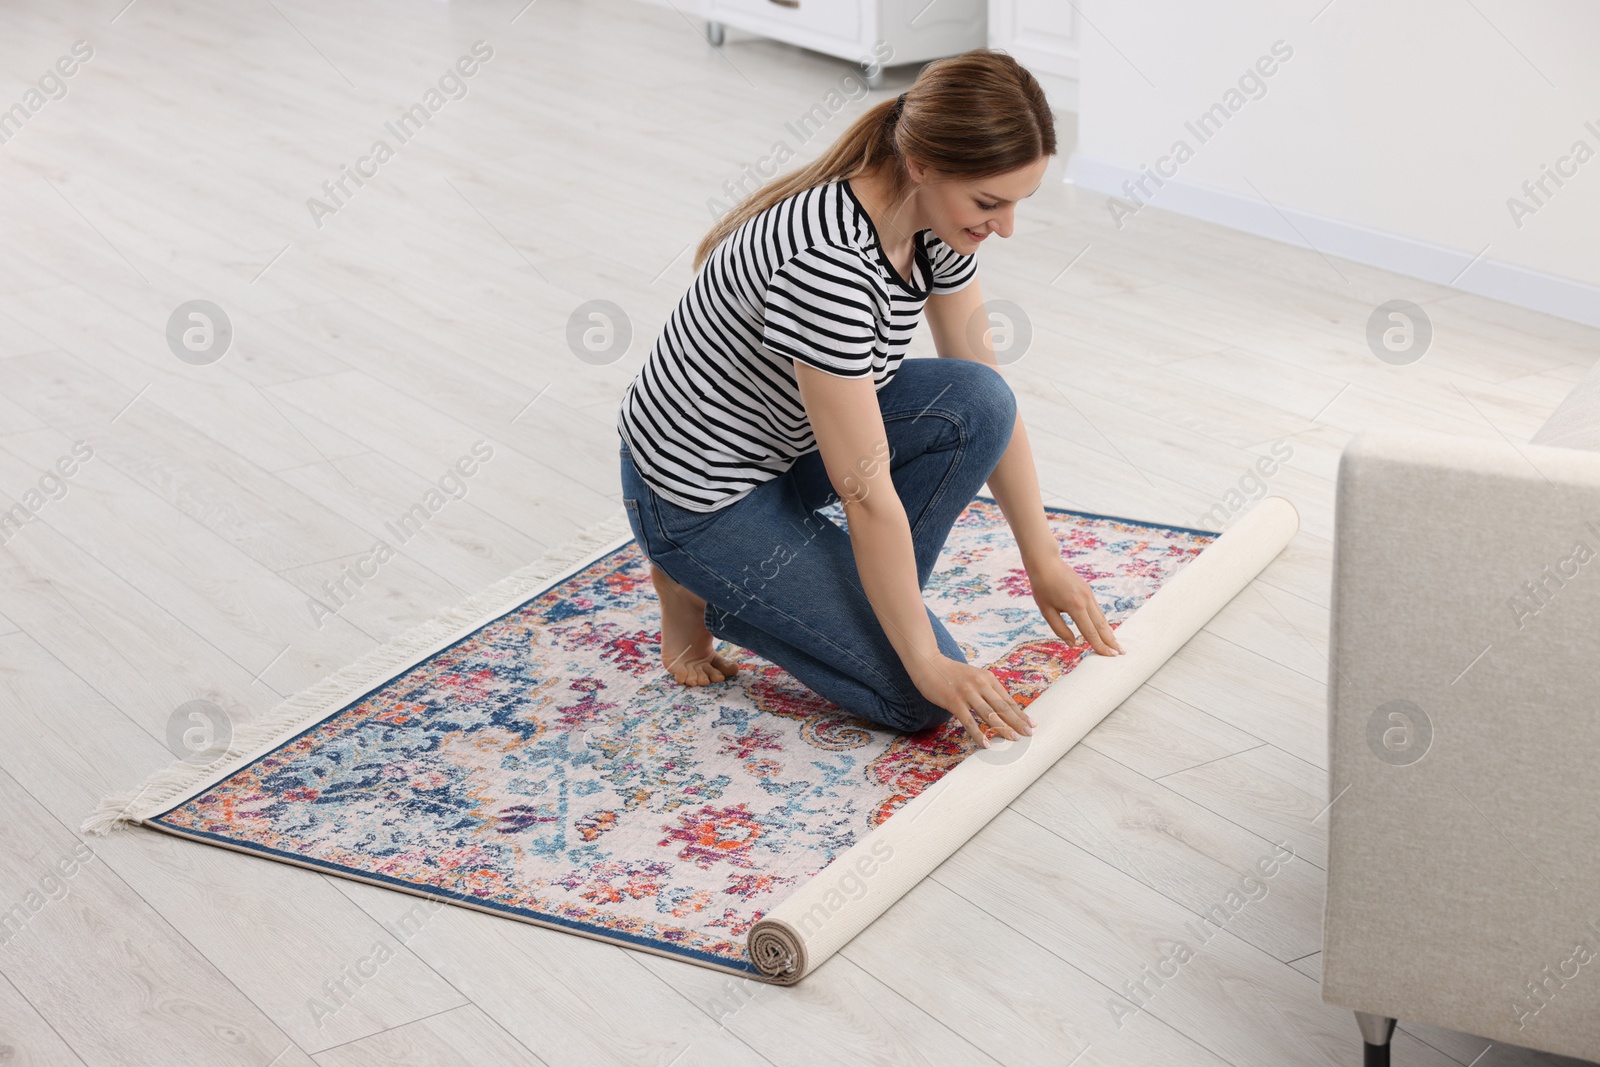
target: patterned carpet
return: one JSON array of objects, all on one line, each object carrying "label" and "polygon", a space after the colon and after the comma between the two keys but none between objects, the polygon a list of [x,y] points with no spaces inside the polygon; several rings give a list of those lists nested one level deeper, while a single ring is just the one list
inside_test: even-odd
[{"label": "patterned carpet", "polygon": [[[774,665],[741,648],[730,649],[744,669],[728,683],[689,689],[675,683],[660,664],[658,607],[643,558],[631,540],[385,683],[205,791],[149,821],[171,832],[724,969],[755,973],[746,956],[745,934],[764,913],[975,749],[956,722],[905,736],[844,713]],[[1011,534],[996,503],[978,497],[953,528],[924,598],[974,661],[992,669],[1024,706],[1076,664],[1081,652],[1057,641],[1033,603]],[[1049,509],[1062,552],[1093,587],[1113,624],[1125,618],[1217,535]]]}]

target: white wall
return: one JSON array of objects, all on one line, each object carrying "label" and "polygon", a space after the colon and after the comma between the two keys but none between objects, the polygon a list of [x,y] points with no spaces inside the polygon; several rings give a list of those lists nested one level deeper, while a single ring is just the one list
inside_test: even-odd
[{"label": "white wall", "polygon": [[[1195,151],[1187,162],[1162,164],[1175,178],[1139,198],[1154,206],[1190,214],[1425,278],[1600,326],[1600,3],[1584,0],[1417,0],[1386,4],[1360,0],[1298,0],[1293,4],[1232,0],[1200,7],[1181,0],[1079,0],[1085,25],[1080,33],[1079,148],[1068,169],[1069,181],[1139,206],[1122,188],[1183,140]],[[1279,40],[1294,53],[1267,78],[1260,99],[1224,95]],[[1559,188],[1549,181],[1540,206],[1522,189],[1580,143],[1592,154]],[[1204,144],[1184,125],[1218,102],[1239,105]],[[1513,196],[1535,209],[1517,224],[1506,203]]]}]

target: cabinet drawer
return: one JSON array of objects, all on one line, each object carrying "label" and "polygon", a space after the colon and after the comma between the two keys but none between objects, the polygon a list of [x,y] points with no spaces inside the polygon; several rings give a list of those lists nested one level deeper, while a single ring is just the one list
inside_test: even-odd
[{"label": "cabinet drawer", "polygon": [[707,17],[783,40],[782,28],[787,27],[844,41],[856,42],[862,39],[861,16],[862,0],[711,0]]}]

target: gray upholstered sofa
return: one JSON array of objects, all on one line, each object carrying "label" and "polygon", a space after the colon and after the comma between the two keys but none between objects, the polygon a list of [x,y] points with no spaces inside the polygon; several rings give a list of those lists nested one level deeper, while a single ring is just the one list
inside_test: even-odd
[{"label": "gray upholstered sofa", "polygon": [[1599,363],[1527,445],[1435,435],[1366,434],[1353,439],[1343,453],[1338,478],[1330,650],[1330,842],[1323,956],[1323,998],[1356,1011],[1369,1064],[1385,1064],[1395,1021],[1422,1023],[1586,1060],[1600,1060],[1600,367]]}]

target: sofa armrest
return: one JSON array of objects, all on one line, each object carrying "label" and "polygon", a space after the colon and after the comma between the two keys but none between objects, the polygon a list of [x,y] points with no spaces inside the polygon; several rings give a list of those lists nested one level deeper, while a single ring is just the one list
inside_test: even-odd
[{"label": "sofa armrest", "polygon": [[1384,433],[1359,436],[1345,449],[1338,475],[1330,639],[1330,837],[1323,968],[1323,999],[1361,1012],[1430,1024],[1562,1054],[1600,1060],[1600,453],[1432,435]]}]

